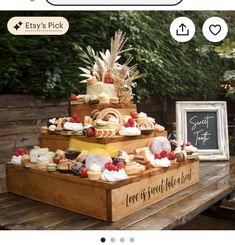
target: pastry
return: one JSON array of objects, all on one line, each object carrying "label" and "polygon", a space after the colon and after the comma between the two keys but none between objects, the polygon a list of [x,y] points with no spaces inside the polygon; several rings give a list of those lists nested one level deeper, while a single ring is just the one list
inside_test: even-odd
[{"label": "pastry", "polygon": [[105,121],[99,119],[97,120],[96,121],[96,127],[95,125],[96,129],[104,129],[108,128],[108,123]]},{"label": "pastry", "polygon": [[91,113],[91,116],[90,116],[94,122],[95,119],[96,120],[100,112],[100,111],[96,109],[97,110],[93,110]]},{"label": "pastry", "polygon": [[115,136],[115,129],[98,129],[96,128],[95,130],[95,134],[96,138],[111,138]]},{"label": "pastry", "polygon": [[146,170],[146,166],[144,165],[142,165],[136,162],[131,162],[125,165],[125,171],[127,175],[136,175],[141,174]]},{"label": "pastry", "polygon": [[117,97],[111,97],[110,100],[110,104],[119,104],[119,98]]},{"label": "pastry", "polygon": [[57,170],[57,164],[53,163],[49,163],[49,165],[48,163],[46,167],[48,172],[53,172]]},{"label": "pastry", "polygon": [[165,128],[162,126],[158,124],[155,124],[155,129],[156,131],[161,132],[165,131]]},{"label": "pastry", "polygon": [[85,116],[84,119],[84,125],[90,125],[91,124],[92,126],[93,120],[90,116]]},{"label": "pastry", "polygon": [[114,117],[110,117],[108,121],[107,120],[107,125],[109,129],[114,129],[116,133],[119,131],[121,126],[120,125],[118,119]]},{"label": "pastry", "polygon": [[88,153],[88,151],[84,150],[77,156],[76,161],[79,162],[83,162],[81,163],[85,162],[86,157]]},{"label": "pastry", "polygon": [[142,150],[138,153],[139,154],[135,156],[134,161],[138,162],[136,161],[139,159],[138,163],[139,161],[139,163],[147,165],[149,163],[153,162],[154,160],[154,155],[150,152],[151,151],[147,148]]},{"label": "pastry", "polygon": [[138,121],[137,126],[141,131],[144,130],[154,130],[155,127],[153,122],[150,121],[146,119],[146,120],[141,121],[143,122],[139,122]]},{"label": "pastry", "polygon": [[74,149],[69,148],[69,150],[68,148],[66,152],[65,150],[65,158],[72,160],[76,159],[77,158],[79,154],[77,150],[76,152]]},{"label": "pastry", "polygon": [[189,141],[187,144],[186,142],[186,145],[184,147],[184,152],[185,150],[187,155],[192,155],[192,154],[197,152],[199,150],[197,148],[193,146]]},{"label": "pastry", "polygon": [[57,167],[59,171],[68,171],[71,166],[72,166],[72,162],[67,160],[68,159],[63,159],[65,160],[60,160]]},{"label": "pastry", "polygon": [[175,154],[177,161],[177,162],[181,162],[185,160],[186,159],[186,155],[182,152],[176,152]]},{"label": "pastry", "polygon": [[101,172],[88,171],[87,173],[88,177],[89,180],[92,181],[96,181],[101,179]]},{"label": "pastry", "polygon": [[42,129],[40,130],[42,134],[44,134],[48,133],[48,128],[45,126],[40,128]]},{"label": "pastry", "polygon": [[119,111],[112,108],[107,108],[103,110],[99,113],[99,114],[97,118],[97,119],[101,119],[101,120],[105,118],[116,118],[120,125],[124,124],[123,123],[122,116],[120,112]]},{"label": "pastry", "polygon": [[46,168],[47,164],[49,164],[49,161],[47,157],[45,156],[41,156],[37,158],[37,167],[40,168]]},{"label": "pastry", "polygon": [[144,122],[147,118],[147,114],[142,112],[141,112],[138,114],[137,123]]},{"label": "pastry", "polygon": [[102,104],[109,104],[110,102],[110,98],[108,94],[103,92],[104,93],[99,94],[99,103]]},{"label": "pastry", "polygon": [[85,95],[78,95],[77,98],[77,104],[84,104],[85,102]]},{"label": "pastry", "polygon": [[27,154],[28,155],[23,155],[21,158],[21,166],[24,167],[29,167],[30,162],[31,164],[31,159],[29,155]]},{"label": "pastry", "polygon": [[165,150],[166,151],[169,153],[171,152],[171,146],[169,142],[166,137],[158,136],[160,137],[156,137],[151,140],[148,146],[152,154],[156,154],[156,153],[160,154],[161,152]]},{"label": "pastry", "polygon": [[80,163],[82,162],[77,162],[73,164],[72,164],[69,169],[72,173],[79,176],[81,172],[82,168],[84,168],[84,164]]},{"label": "pastry", "polygon": [[84,98],[84,101],[87,105],[89,103],[91,96],[92,95],[86,94]]},{"label": "pastry", "polygon": [[99,103],[99,99],[98,96],[94,95],[89,97],[91,98],[90,99],[88,103],[92,105],[93,104],[98,104]]},{"label": "pastry", "polygon": [[55,132],[55,131],[57,127],[56,125],[50,125],[48,129],[49,132]]}]

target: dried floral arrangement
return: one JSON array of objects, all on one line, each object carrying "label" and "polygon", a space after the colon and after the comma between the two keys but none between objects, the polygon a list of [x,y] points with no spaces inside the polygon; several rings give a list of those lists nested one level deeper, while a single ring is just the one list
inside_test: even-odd
[{"label": "dried floral arrangement", "polygon": [[124,33],[120,30],[114,33],[116,34],[111,39],[111,43],[110,50],[107,49],[105,52],[96,52],[89,46],[84,50],[77,44],[75,44],[75,50],[78,51],[81,60],[85,63],[85,67],[78,67],[83,73],[79,76],[87,78],[80,83],[86,83],[89,78],[96,77],[97,81],[102,82],[108,84],[114,84],[118,94],[119,100],[121,104],[126,104],[131,103],[133,99],[133,95],[132,88],[136,86],[135,80],[144,76],[137,71],[137,64],[131,66],[130,64],[133,59],[134,58],[130,55],[124,64],[120,64],[119,61],[122,53],[129,51],[131,49],[123,49],[124,46],[127,40]]}]

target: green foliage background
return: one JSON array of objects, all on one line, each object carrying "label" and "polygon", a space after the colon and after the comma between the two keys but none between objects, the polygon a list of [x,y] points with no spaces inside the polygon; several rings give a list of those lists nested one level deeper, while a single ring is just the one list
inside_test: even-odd
[{"label": "green foliage background", "polygon": [[[77,54],[73,48],[73,43],[79,43],[84,49],[88,44],[98,51],[109,47],[110,39],[116,30],[120,29],[124,31],[128,39],[126,47],[133,47],[132,52],[135,58],[134,63],[138,63],[140,72],[146,74],[145,78],[139,80],[135,98],[140,99],[147,96],[155,98],[177,98],[185,96],[195,99],[213,99],[216,95],[215,85],[223,74],[222,62],[214,52],[204,52],[199,48],[211,44],[204,39],[201,29],[204,22],[208,17],[216,15],[212,12],[208,13],[202,12],[184,12],[122,11],[108,12],[98,11],[94,12],[52,12],[42,13],[38,12],[16,13],[2,12],[0,16],[0,94],[37,94],[43,97],[68,97],[72,93],[84,92],[84,85],[79,84],[80,79],[78,67],[82,65]],[[62,36],[14,36],[8,33],[7,22],[12,16],[28,16],[46,16],[63,16],[68,19],[70,26],[68,33]],[[189,43],[178,43],[171,38],[169,31],[170,24],[177,16],[187,16],[193,20],[197,29],[195,37]]]}]

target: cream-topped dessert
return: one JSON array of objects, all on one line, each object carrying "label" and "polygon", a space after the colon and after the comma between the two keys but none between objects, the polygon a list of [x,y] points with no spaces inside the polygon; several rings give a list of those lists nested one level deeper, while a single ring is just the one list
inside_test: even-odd
[{"label": "cream-topped dessert", "polygon": [[83,130],[83,124],[81,123],[75,123],[68,122],[64,123],[63,129],[64,128],[65,130],[76,131]]},{"label": "cream-topped dessert", "polygon": [[166,157],[164,158],[158,159],[154,159],[156,160],[149,162],[155,167],[169,167],[171,165],[171,161]]},{"label": "cream-topped dessert", "polygon": [[141,135],[141,131],[136,127],[126,127],[122,126],[119,132],[120,135],[123,136],[137,136]]},{"label": "cream-topped dessert", "polygon": [[117,171],[110,171],[107,169],[106,169],[102,172],[101,176],[101,180],[106,181],[120,181],[124,180],[128,178],[127,174],[126,174],[124,169],[121,169]]}]

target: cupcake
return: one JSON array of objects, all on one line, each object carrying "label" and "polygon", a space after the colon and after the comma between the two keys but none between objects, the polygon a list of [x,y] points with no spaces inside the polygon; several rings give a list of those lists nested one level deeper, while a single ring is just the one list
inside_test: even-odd
[{"label": "cupcake", "polygon": [[99,96],[99,103],[102,104],[109,104],[110,102],[110,98],[108,94],[106,93],[101,93]]},{"label": "cupcake", "polygon": [[141,111],[138,115],[137,121],[138,123],[143,122],[147,119],[147,114],[142,112]]},{"label": "cupcake", "polygon": [[101,172],[88,171],[87,174],[88,174],[88,178],[90,181],[94,181],[102,179],[101,178]]}]

